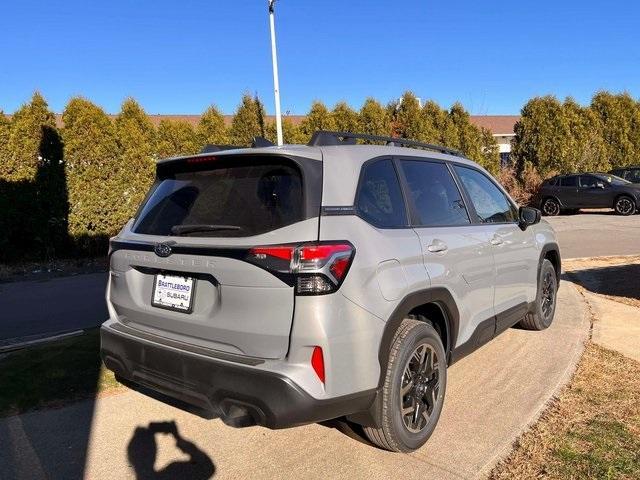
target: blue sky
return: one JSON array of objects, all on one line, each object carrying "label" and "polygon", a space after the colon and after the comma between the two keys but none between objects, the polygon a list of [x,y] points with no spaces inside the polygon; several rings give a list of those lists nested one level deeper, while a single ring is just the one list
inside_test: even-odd
[{"label": "blue sky", "polygon": [[[277,26],[283,111],[305,114],[314,98],[331,104],[344,99],[357,108],[368,95],[387,102],[408,89],[447,106],[459,99],[473,114],[514,114],[530,96],[552,93],[560,97],[571,95],[584,104],[597,89],[626,90],[636,97],[640,97],[640,1],[611,2],[588,0],[487,1],[469,0],[323,1],[277,0]],[[37,89],[43,93],[53,109],[59,113],[72,95],[84,95],[111,112],[117,112],[124,97],[134,96],[149,113],[199,113],[214,102],[226,113],[232,113],[244,91],[256,92],[262,97],[269,112],[273,111],[271,66],[266,0],[112,0],[108,1],[66,0],[22,0],[3,2],[0,26],[4,35],[0,57],[0,109],[11,113]]]}]

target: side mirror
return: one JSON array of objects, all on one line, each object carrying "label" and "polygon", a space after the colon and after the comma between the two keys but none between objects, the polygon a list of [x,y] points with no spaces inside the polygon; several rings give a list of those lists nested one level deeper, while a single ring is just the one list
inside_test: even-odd
[{"label": "side mirror", "polygon": [[541,218],[541,211],[535,208],[531,207],[520,207],[519,212],[519,225],[522,230],[526,230],[529,226],[534,225],[540,222]]}]

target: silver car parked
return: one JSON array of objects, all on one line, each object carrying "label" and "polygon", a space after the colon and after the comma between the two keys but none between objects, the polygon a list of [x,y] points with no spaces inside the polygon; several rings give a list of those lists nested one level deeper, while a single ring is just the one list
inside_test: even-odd
[{"label": "silver car parked", "polygon": [[279,428],[343,417],[362,426],[370,440],[384,449],[407,452],[423,446],[436,427],[446,393],[447,367],[515,324],[530,330],[545,330],[553,321],[560,270],[560,254],[554,233],[535,208],[518,207],[504,190],[483,168],[450,149],[406,140],[338,132],[317,132],[308,145],[266,146],[242,149],[211,148],[204,154],[159,161],[156,181],[135,217],[111,241],[107,301],[110,317],[102,328],[102,359],[121,381],[145,393],[208,418],[220,417],[228,425]]}]

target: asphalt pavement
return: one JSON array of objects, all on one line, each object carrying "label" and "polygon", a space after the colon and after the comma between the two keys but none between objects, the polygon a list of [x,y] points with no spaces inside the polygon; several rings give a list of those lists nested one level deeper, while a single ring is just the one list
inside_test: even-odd
[{"label": "asphalt pavement", "polygon": [[574,215],[565,215],[554,217],[544,217],[552,226],[557,233],[562,258],[574,258],[619,255],[631,255],[640,253],[640,215],[626,216],[620,216],[611,211],[593,210]]},{"label": "asphalt pavement", "polygon": [[36,336],[88,328],[98,326],[106,320],[108,316],[104,298],[108,273],[94,273],[63,277],[6,283],[0,283],[0,341],[11,339],[19,340]]}]

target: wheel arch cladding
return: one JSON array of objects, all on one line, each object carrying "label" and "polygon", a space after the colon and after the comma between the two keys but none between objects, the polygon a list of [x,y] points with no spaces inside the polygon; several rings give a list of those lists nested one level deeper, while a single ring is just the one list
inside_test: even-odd
[{"label": "wheel arch cladding", "polygon": [[551,242],[544,245],[542,249],[540,254],[540,258],[538,264],[538,272],[537,279],[540,275],[540,271],[544,259],[548,259],[553,265],[556,272],[557,281],[559,286],[560,282],[561,272],[561,260],[560,251],[557,243]]},{"label": "wheel arch cladding", "polygon": [[379,350],[380,374],[379,387],[383,383],[386,373],[389,352],[396,332],[404,319],[413,314],[422,315],[434,321],[436,330],[439,330],[448,360],[457,339],[459,327],[459,311],[451,293],[445,287],[437,287],[414,292],[406,296],[398,305],[390,316],[385,326]]}]

